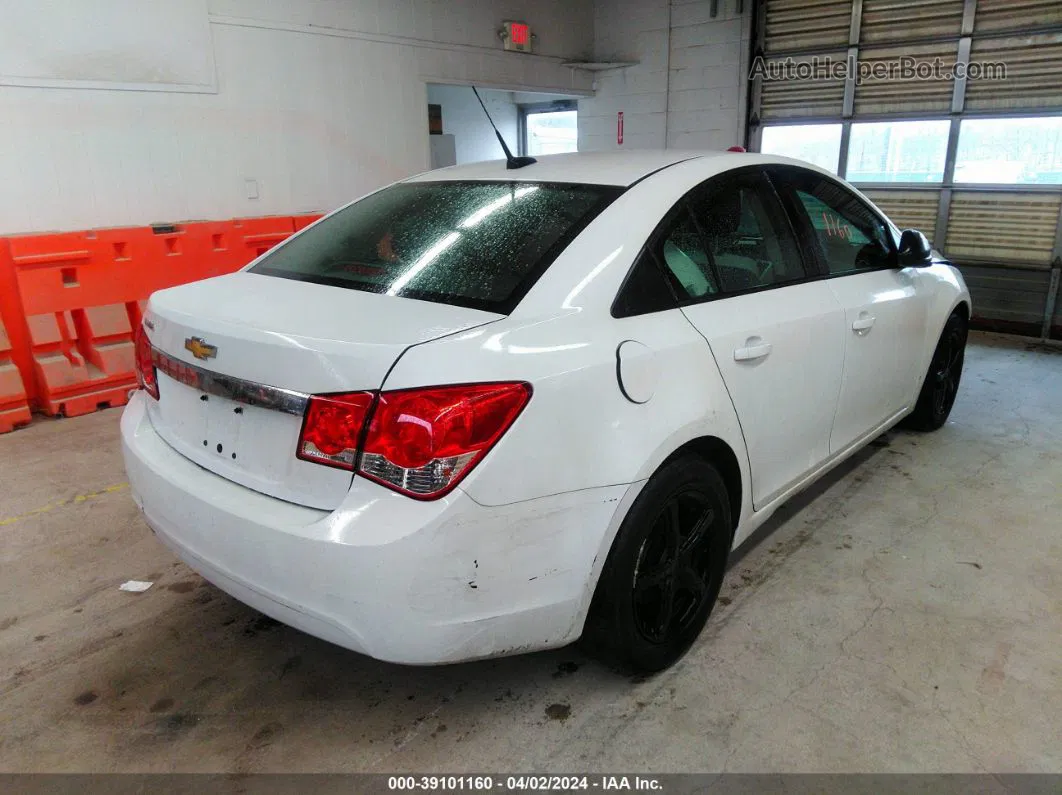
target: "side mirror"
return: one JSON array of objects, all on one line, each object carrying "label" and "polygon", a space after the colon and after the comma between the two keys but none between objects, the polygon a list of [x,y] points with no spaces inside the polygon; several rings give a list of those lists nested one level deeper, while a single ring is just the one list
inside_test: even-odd
[{"label": "side mirror", "polygon": [[929,241],[923,233],[914,229],[907,229],[902,232],[899,247],[899,263],[901,267],[928,265],[932,259],[932,251]]}]

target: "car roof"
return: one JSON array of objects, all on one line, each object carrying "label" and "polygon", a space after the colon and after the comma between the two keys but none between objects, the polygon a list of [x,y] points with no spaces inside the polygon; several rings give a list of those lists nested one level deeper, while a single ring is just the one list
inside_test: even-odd
[{"label": "car roof", "polygon": [[632,150],[630,151],[574,153],[539,156],[536,163],[517,169],[508,170],[504,159],[464,164],[421,173],[406,181],[414,182],[453,181],[509,181],[550,182],[628,186],[657,171],[682,162],[693,160],[719,159],[720,171],[748,163],[749,154],[711,151],[655,150]]}]

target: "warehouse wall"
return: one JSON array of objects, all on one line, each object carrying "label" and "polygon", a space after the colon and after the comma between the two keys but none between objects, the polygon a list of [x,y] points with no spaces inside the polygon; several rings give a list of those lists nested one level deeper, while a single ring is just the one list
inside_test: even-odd
[{"label": "warehouse wall", "polygon": [[[461,6],[422,0],[154,0],[150,5],[127,0],[98,0],[87,13],[84,7],[56,31],[46,5],[0,0],[0,119],[0,234],[330,209],[383,183],[427,168],[426,82],[470,82],[502,88],[588,93],[591,76],[560,66],[561,59],[587,57],[592,51],[592,0],[540,2],[474,0]],[[538,37],[534,56],[503,52],[495,33],[502,19],[528,20]]]},{"label": "warehouse wall", "polygon": [[[597,61],[638,61],[637,66],[597,73],[594,98],[579,101],[579,146],[581,151],[638,148],[724,148],[744,142],[746,95],[752,0],[719,0],[717,17],[710,17],[711,0],[671,0],[597,0],[594,18],[594,54]],[[617,145],[617,111],[624,112],[624,144]],[[744,11],[738,13],[739,1]]]},{"label": "warehouse wall", "polygon": [[[472,90],[467,86],[433,85],[428,85],[428,102],[442,106],[443,133],[455,135],[457,164],[503,158],[504,154],[490,125]],[[480,92],[491,117],[513,151],[517,151],[518,125],[518,111],[511,92],[485,90]]]}]

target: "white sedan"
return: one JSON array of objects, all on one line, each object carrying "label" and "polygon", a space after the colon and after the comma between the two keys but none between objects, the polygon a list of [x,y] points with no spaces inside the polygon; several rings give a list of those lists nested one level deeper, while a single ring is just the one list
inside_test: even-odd
[{"label": "white sedan", "polygon": [[628,669],[654,671],[672,664],[690,647],[706,623],[726,570],[728,554],[792,495],[900,420],[929,431],[945,423],[959,384],[971,301],[961,276],[914,230],[901,232],[858,191],[824,171],[797,161],[752,154],[664,152],[556,155],[516,170],[499,160],[429,172],[385,188],[341,208],[233,274],[158,292],[150,300],[136,348],[141,385],[122,418],[123,450],[134,497],[156,534],[193,568],[232,596],[289,625],[379,659],[412,664],[452,662],[557,647],[582,638],[605,660]]}]

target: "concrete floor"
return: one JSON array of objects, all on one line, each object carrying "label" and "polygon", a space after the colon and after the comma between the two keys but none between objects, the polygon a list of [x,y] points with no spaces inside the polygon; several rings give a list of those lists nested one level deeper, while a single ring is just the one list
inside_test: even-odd
[{"label": "concrete floor", "polygon": [[[1062,771],[1062,354],[1001,337],[974,335],[952,421],[935,435],[891,432],[811,491],[795,499],[740,552],[706,632],[682,663],[656,678],[632,682],[589,661],[574,649],[451,667],[418,670],[374,662],[267,620],[199,579],[153,538],[130,501],[118,451],[116,409],[72,420],[44,421],[0,438],[0,771],[653,771]],[[142,596],[119,592],[118,585],[131,578],[157,583]]]}]

